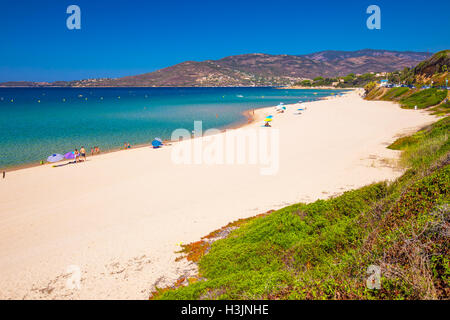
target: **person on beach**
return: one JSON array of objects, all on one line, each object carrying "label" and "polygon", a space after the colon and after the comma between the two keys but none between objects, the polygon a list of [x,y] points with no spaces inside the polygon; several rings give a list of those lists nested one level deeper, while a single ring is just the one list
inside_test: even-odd
[{"label": "person on beach", "polygon": [[3,179],[5,179],[6,173],[7,172],[3,171]]},{"label": "person on beach", "polygon": [[95,149],[94,150],[96,154],[99,154],[100,152],[100,150],[98,146],[97,146],[93,148]]},{"label": "person on beach", "polygon": [[75,149],[74,153],[75,163],[77,163],[79,158],[79,154],[78,149]]},{"label": "person on beach", "polygon": [[94,147],[91,147],[91,156],[95,155],[94,154]]},{"label": "person on beach", "polygon": [[80,150],[80,154],[81,156],[84,160],[84,161],[88,160],[86,158],[86,151],[83,145]]}]

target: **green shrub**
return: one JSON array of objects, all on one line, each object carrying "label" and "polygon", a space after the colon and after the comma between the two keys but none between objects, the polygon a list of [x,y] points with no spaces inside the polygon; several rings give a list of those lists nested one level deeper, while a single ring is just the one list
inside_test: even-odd
[{"label": "green shrub", "polygon": [[403,107],[408,108],[413,108],[416,106],[421,109],[436,105],[443,101],[447,95],[447,90],[439,90],[435,88],[428,89],[422,90],[400,100]]}]

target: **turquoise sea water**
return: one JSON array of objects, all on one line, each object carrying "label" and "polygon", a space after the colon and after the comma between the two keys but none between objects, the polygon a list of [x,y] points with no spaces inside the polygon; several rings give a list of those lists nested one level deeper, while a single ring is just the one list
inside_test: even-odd
[{"label": "turquoise sea water", "polygon": [[0,168],[36,162],[44,160],[53,153],[65,153],[84,146],[89,153],[92,146],[99,146],[102,151],[120,148],[126,141],[132,145],[150,143],[154,137],[169,139],[173,130],[180,128],[185,128],[191,131],[196,120],[203,120],[203,130],[210,128],[222,128],[247,122],[242,112],[250,109],[276,105],[282,102],[286,104],[319,99],[337,92],[325,90],[288,90],[272,88],[0,88]]}]

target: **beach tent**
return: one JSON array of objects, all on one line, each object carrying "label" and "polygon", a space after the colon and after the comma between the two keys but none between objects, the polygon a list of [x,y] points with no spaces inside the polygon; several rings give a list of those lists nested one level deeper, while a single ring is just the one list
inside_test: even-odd
[{"label": "beach tent", "polygon": [[54,154],[50,156],[47,159],[48,162],[56,162],[60,161],[64,159],[64,156],[60,154]]},{"label": "beach tent", "polygon": [[159,138],[155,138],[152,142],[153,149],[154,148],[158,148],[162,146],[163,144],[162,140]]},{"label": "beach tent", "polygon": [[69,152],[65,154],[64,157],[66,159],[74,159],[75,157],[75,156],[74,152]]}]

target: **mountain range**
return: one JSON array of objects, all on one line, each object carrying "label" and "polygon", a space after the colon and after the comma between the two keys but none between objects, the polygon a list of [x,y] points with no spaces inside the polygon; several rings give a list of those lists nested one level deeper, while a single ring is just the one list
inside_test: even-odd
[{"label": "mountain range", "polygon": [[311,79],[319,76],[326,77],[333,77],[344,76],[350,73],[361,74],[369,72],[389,72],[415,66],[429,57],[431,53],[419,52],[406,52],[383,50],[364,49],[356,51],[325,51],[303,55],[275,55],[259,53],[230,56],[218,60],[194,61],[188,61],[149,73],[113,79],[93,79],[69,81],[56,81],[51,83],[33,82],[8,82],[0,83],[0,86],[33,86],[94,87],[126,87],[195,86],[269,86],[288,85],[300,80]]}]

